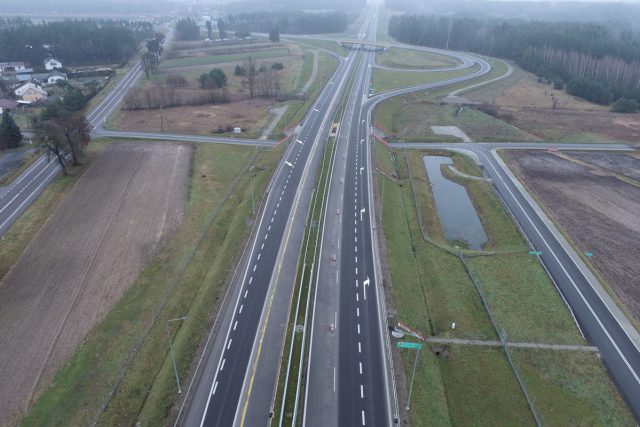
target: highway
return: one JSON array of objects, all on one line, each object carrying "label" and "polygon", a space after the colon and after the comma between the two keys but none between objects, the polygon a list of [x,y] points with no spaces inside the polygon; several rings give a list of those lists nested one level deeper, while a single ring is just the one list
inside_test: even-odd
[{"label": "highway", "polygon": [[[252,237],[230,286],[231,291],[224,307],[224,312],[212,331],[212,337],[207,346],[186,403],[176,423],[182,425],[220,426],[241,425],[252,416],[266,425],[278,369],[273,370],[273,378],[261,380],[259,385],[254,380],[258,359],[276,348],[276,359],[267,361],[274,367],[279,367],[281,346],[264,337],[273,305],[282,303],[283,299],[273,297],[282,286],[284,270],[293,272],[288,279],[289,285],[295,280],[295,271],[302,241],[315,174],[345,82],[353,65],[354,54],[343,60],[297,130],[271,183]],[[266,385],[267,393],[251,395],[252,389]],[[282,334],[287,315],[280,323],[271,321]],[[251,415],[251,409],[257,406],[266,407],[262,413]],[[288,314],[290,295],[285,300],[285,314]],[[296,256],[286,256],[292,246]],[[246,421],[249,426],[256,424],[252,421]]]},{"label": "highway", "polygon": [[[356,78],[337,140],[337,155],[333,166],[323,232],[317,276],[303,425],[308,426],[342,425],[357,426],[391,425],[398,416],[386,314],[377,239],[373,198],[370,143],[371,112],[377,103],[390,97],[423,89],[429,89],[471,80],[492,71],[490,65],[484,61],[466,54],[448,53],[462,62],[455,69],[468,68],[478,64],[477,69],[467,75],[439,82],[382,92],[368,99],[372,71],[375,66],[375,53],[366,52],[356,74]],[[377,18],[373,18],[367,33],[367,40],[375,40]],[[336,333],[332,332],[330,324],[335,325]],[[418,50],[437,51],[425,48]]]},{"label": "highway", "polygon": [[589,343],[598,347],[602,359],[619,391],[635,415],[636,419],[640,419],[640,335],[560,232],[499,156],[498,149],[555,150],[615,150],[632,151],[632,147],[622,144],[592,144],[496,143],[489,144],[483,143],[437,144],[426,143],[422,144],[392,144],[396,148],[415,149],[443,149],[471,153],[491,179],[495,188],[518,223],[534,249],[543,253],[539,258],[569,305]]},{"label": "highway", "polygon": [[[467,54],[403,45],[397,46],[445,54],[462,61],[455,69],[478,66],[471,74],[433,83],[387,91],[368,96],[375,60],[375,53],[354,51],[344,58],[294,134],[262,200],[257,221],[234,274],[220,312],[208,337],[193,381],[187,388],[176,425],[224,426],[268,424],[280,359],[279,354],[288,311],[288,289],[293,283],[311,197],[311,191],[331,123],[349,75],[355,75],[336,142],[336,153],[331,172],[315,283],[315,294],[303,414],[304,426],[362,426],[391,425],[399,417],[396,397],[374,213],[371,159],[373,110],[378,103],[394,96],[456,84],[486,75],[492,68],[485,60]],[[630,149],[626,145],[596,144],[483,143],[431,144],[390,144],[397,149],[443,149],[467,153],[477,160],[491,179],[497,191],[535,249],[542,252],[540,259],[566,300],[590,343],[597,346],[613,380],[635,414],[640,419],[640,336],[564,238],[498,156],[499,149]],[[142,73],[139,61],[86,118],[95,128],[94,135],[103,137],[251,145],[273,147],[274,141],[141,132],[109,131],[102,126]],[[4,235],[11,225],[61,170],[55,158],[41,157],[0,194],[0,235]],[[362,33],[369,40],[375,40],[377,19],[375,10],[366,19]]]},{"label": "highway", "polygon": [[[369,169],[370,159],[368,145],[365,141],[367,125],[363,119],[362,103],[368,93],[372,54],[358,54],[362,59],[359,65],[341,124],[331,174],[319,255],[309,359],[303,417],[303,426],[321,426],[338,425],[361,426],[390,425],[393,404],[390,392],[392,379],[388,373],[385,347],[388,342],[386,322],[379,306],[385,302],[379,291],[378,272],[374,260],[370,186],[365,171]],[[367,33],[369,39],[375,38],[375,24],[377,20],[374,15]]]}]

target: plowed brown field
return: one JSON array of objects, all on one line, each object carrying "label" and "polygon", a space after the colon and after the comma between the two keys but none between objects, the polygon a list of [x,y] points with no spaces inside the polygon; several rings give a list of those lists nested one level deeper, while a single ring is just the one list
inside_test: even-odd
[{"label": "plowed brown field", "polygon": [[[526,186],[544,207],[555,222],[561,226],[581,251],[594,253],[590,261],[637,320],[640,321],[640,230],[640,188],[617,178],[595,164],[589,165],[581,164],[572,159],[580,157],[585,161],[589,158],[572,153],[560,156],[552,153],[507,151],[504,157]],[[609,169],[618,169],[616,163],[626,164],[628,160],[619,154],[610,154],[606,163]],[[599,162],[605,161],[601,156]]]},{"label": "plowed brown field", "polygon": [[97,159],[58,207],[0,284],[0,426],[9,423],[25,410],[31,401],[51,380],[52,376],[133,282],[169,232],[178,226],[182,218],[189,174],[190,148],[183,145],[113,144]]}]

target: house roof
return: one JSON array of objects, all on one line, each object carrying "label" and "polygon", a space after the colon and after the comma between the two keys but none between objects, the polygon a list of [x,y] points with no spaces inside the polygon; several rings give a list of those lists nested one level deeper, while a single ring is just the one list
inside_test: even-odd
[{"label": "house roof", "polygon": [[51,77],[56,76],[61,77],[65,79],[67,79],[67,74],[56,71],[51,71],[53,72],[45,73],[40,73],[34,74],[30,77],[34,80],[47,80]]},{"label": "house roof", "polygon": [[16,95],[21,96],[25,93],[30,89],[32,89],[44,95],[47,95],[46,91],[39,87],[33,83],[29,82],[17,88],[14,92]]},{"label": "house roof", "polygon": [[0,62],[0,67],[14,67],[19,66],[24,67],[24,62]]},{"label": "house roof", "polygon": [[11,109],[15,108],[18,104],[14,101],[9,99],[0,99],[0,108],[4,108]]}]

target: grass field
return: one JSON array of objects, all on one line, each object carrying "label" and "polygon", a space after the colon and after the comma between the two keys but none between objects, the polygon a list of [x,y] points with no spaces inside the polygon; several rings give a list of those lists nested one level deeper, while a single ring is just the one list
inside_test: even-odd
[{"label": "grass field", "polygon": [[399,88],[403,88],[445,80],[466,75],[476,71],[476,66],[467,69],[451,71],[419,72],[392,71],[381,69],[376,69],[373,74],[372,84],[375,93]]},{"label": "grass field", "polygon": [[184,221],[101,324],[90,333],[84,344],[57,374],[53,384],[35,405],[25,420],[24,425],[133,425],[138,421],[143,425],[162,425],[167,421],[177,397],[165,327],[166,320],[186,315],[188,319],[174,326],[172,335],[179,375],[184,383],[188,380],[185,375],[218,304],[243,242],[250,232],[251,203],[248,167],[254,166],[254,185],[257,194],[262,194],[282,152],[282,146],[270,151],[258,151],[252,148],[206,145],[194,145],[190,189]]},{"label": "grass field", "polygon": [[474,141],[512,142],[536,141],[540,139],[511,125],[500,119],[468,106],[462,107],[455,105],[442,105],[429,100],[430,96],[416,92],[411,94],[390,98],[379,105],[375,111],[375,120],[376,126],[383,130],[391,140],[420,141],[444,141],[461,142],[458,138],[436,134],[431,130],[431,126],[457,126],[463,131]]},{"label": "grass field", "polygon": [[377,55],[377,62],[379,65],[396,68],[415,69],[419,69],[442,68],[455,66],[460,64],[461,62],[454,58],[448,56],[427,52],[408,49],[396,48],[391,48]]},{"label": "grass field", "polygon": [[580,352],[556,352],[545,350],[530,350],[514,349],[513,356],[520,368],[538,408],[542,415],[545,425],[574,425],[631,426],[636,424],[631,414],[623,409],[625,405],[615,389],[598,357],[594,353]]},{"label": "grass field", "polygon": [[272,49],[257,52],[220,55],[208,55],[187,57],[185,58],[169,59],[163,60],[160,65],[160,69],[178,67],[201,65],[218,64],[228,62],[242,61],[248,57],[252,57],[255,59],[262,59],[288,56],[290,53],[288,49]]},{"label": "grass field", "polygon": [[[399,176],[398,184],[379,174],[377,185],[378,199],[382,201],[382,222],[386,244],[387,263],[392,282],[387,298],[397,313],[397,319],[429,336],[456,338],[498,339],[468,272],[453,251],[443,249],[447,244],[439,229],[439,222],[422,162],[422,152],[390,152],[383,144],[375,144],[376,166],[386,173]],[[485,248],[498,251],[498,255],[467,257],[469,270],[477,280],[499,328],[504,330],[511,341],[580,344],[584,342],[569,312],[540,264],[526,252],[526,246],[516,227],[487,182],[459,180],[464,184],[480,217],[490,241]],[[455,346],[444,346],[444,353],[438,356],[433,353],[438,346],[429,345],[421,352],[409,419],[413,425],[514,425],[533,424],[533,418],[502,349]],[[580,395],[588,402],[595,402],[599,399],[608,402],[612,420],[628,420],[629,415],[608,378],[599,376],[600,385],[584,384]],[[538,412],[558,411],[556,417],[571,416],[574,424],[589,424],[592,414],[581,415],[563,407],[573,402],[574,391],[554,386],[554,408],[542,406]],[[566,353],[558,353],[559,357],[547,359],[540,367],[550,382],[557,381]],[[462,172],[477,175],[479,171],[469,160],[456,153],[453,164]],[[420,230],[409,171],[413,178],[413,186],[426,234],[436,245],[425,241]],[[597,357],[583,361],[586,369],[596,372],[605,372]],[[412,354],[403,354],[405,378],[410,377],[413,360]],[[543,393],[549,385],[542,382],[536,392]],[[451,328],[451,322],[456,322],[455,332]]]}]

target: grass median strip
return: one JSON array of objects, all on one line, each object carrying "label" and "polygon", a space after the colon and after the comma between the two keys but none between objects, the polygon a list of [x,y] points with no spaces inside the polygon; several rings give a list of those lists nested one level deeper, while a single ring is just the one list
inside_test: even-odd
[{"label": "grass median strip", "polygon": [[[325,147],[321,168],[316,180],[316,189],[312,203],[313,207],[309,214],[308,225],[305,237],[306,243],[304,253],[299,262],[297,279],[293,297],[290,316],[285,343],[290,343],[285,349],[282,359],[276,394],[274,419],[286,423],[297,424],[299,420],[294,418],[297,389],[304,390],[305,379],[299,380],[300,360],[304,346],[305,353],[308,349],[308,340],[303,340],[303,333],[297,330],[298,325],[305,327],[306,333],[310,333],[312,319],[309,318],[308,307],[302,307],[303,302],[313,299],[313,286],[318,258],[318,240],[322,234],[321,226],[331,170],[332,159],[335,155],[336,139],[331,137]],[[341,102],[336,112],[334,121],[342,116],[356,75],[351,75],[341,98]],[[298,405],[303,401],[303,396],[299,396]],[[303,413],[297,408],[297,417]]]},{"label": "grass median strip", "polygon": [[73,357],[58,371],[52,385],[36,403],[24,421],[24,425],[132,425],[139,421],[142,425],[163,425],[171,416],[177,393],[165,328],[166,320],[186,315],[188,319],[174,326],[172,336],[178,372],[183,384],[187,382],[185,376],[211,320],[243,243],[249,235],[252,216],[249,170],[253,165],[255,194],[262,194],[282,152],[283,146],[268,151],[231,146],[201,145],[193,145],[194,151],[189,193],[184,221],[108,315],[89,335]]}]

